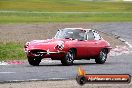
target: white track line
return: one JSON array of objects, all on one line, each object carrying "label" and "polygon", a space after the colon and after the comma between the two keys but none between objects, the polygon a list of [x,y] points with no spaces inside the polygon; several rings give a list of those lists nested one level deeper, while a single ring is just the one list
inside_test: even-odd
[{"label": "white track line", "polygon": [[19,11],[5,10],[0,10],[0,12],[5,13],[56,13],[69,14],[80,14],[84,13],[89,14],[100,14],[105,13],[103,14],[112,13],[132,13],[132,12],[51,12],[37,11]]},{"label": "white track line", "polygon": [[128,45],[129,48],[132,48],[132,44],[131,44],[124,39],[122,38],[118,38],[119,40],[123,42],[127,45]]},{"label": "white track line", "polygon": [[1,60],[0,65],[9,65],[7,62],[2,61]]},{"label": "white track line", "polygon": [[126,44],[130,47],[128,48],[132,48],[132,45],[130,43],[126,42],[124,43]]},{"label": "white track line", "polygon": [[17,72],[0,72],[0,74],[8,74],[15,73]]}]

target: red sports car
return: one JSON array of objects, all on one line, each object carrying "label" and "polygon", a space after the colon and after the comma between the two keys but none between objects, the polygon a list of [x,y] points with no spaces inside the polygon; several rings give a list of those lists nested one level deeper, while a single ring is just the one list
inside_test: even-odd
[{"label": "red sports car", "polygon": [[109,43],[102,38],[95,30],[79,28],[63,28],[65,29],[58,30],[54,38],[45,40],[34,40],[30,42],[27,42],[24,47],[25,49],[26,54],[28,59],[29,64],[34,66],[38,66],[42,59],[45,58],[50,58],[53,60],[60,60],[63,66],[64,65],[72,65],[74,60],[78,60],[85,59],[89,60],[91,59],[95,59],[95,62],[99,64],[101,64],[105,63],[107,56],[111,48]]}]

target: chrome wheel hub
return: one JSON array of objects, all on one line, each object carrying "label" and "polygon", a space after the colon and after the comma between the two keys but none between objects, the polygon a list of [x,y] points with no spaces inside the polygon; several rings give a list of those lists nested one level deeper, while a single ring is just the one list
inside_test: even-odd
[{"label": "chrome wheel hub", "polygon": [[106,53],[102,52],[101,53],[100,57],[101,57],[103,61],[106,59]]},{"label": "chrome wheel hub", "polygon": [[68,52],[66,56],[68,62],[72,62],[74,57],[72,52]]}]

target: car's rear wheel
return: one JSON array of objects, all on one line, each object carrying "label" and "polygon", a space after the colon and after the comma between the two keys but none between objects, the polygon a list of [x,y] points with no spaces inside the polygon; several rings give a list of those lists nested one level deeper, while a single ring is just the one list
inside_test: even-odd
[{"label": "car's rear wheel", "polygon": [[61,61],[62,65],[69,66],[69,65],[73,65],[73,63],[75,56],[75,51],[71,49],[71,50],[68,51],[65,56]]},{"label": "car's rear wheel", "polygon": [[98,64],[104,64],[107,58],[107,54],[108,54],[106,49],[102,49],[100,52],[100,53],[98,57],[98,58],[95,59],[95,62]]},{"label": "car's rear wheel", "polygon": [[28,61],[30,65],[35,66],[39,66],[39,65],[41,61],[41,59],[40,58],[32,57],[28,57]]}]

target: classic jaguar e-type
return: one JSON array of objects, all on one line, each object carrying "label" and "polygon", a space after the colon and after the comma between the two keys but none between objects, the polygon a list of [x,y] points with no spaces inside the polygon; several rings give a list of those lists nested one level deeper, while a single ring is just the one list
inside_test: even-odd
[{"label": "classic jaguar e-type", "polygon": [[34,66],[38,66],[43,58],[50,58],[53,60],[60,60],[63,66],[64,65],[73,65],[73,61],[76,60],[87,59],[85,60],[95,59],[95,61],[97,64],[101,64],[105,63],[106,59],[107,59],[107,55],[110,51],[111,47],[109,43],[101,37],[97,31],[91,29],[75,28],[65,28],[63,29],[59,29],[56,34],[54,38],[45,40],[34,40],[30,42],[27,42],[24,46],[25,51],[28,59],[29,64]]}]

